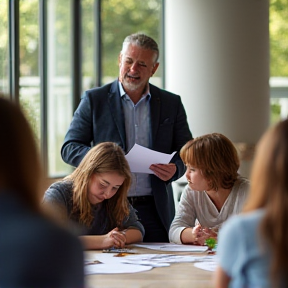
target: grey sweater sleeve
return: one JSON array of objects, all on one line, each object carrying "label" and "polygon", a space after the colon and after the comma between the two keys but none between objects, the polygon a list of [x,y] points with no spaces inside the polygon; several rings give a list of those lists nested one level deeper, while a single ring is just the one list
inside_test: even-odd
[{"label": "grey sweater sleeve", "polygon": [[72,202],[71,203],[72,189],[72,184],[68,182],[58,181],[60,182],[53,183],[46,191],[43,198],[43,204],[47,206],[50,211],[54,214],[55,218],[61,222],[67,222],[69,218],[70,207]]},{"label": "grey sweater sleeve", "polygon": [[189,186],[186,186],[181,196],[180,202],[175,216],[170,227],[169,232],[169,241],[178,244],[182,244],[181,239],[181,234],[184,229],[188,227],[194,227],[195,225],[196,216],[196,212],[194,208],[194,202],[192,198],[191,200],[191,189],[189,192],[188,187]]},{"label": "grey sweater sleeve", "polygon": [[140,231],[141,232],[143,237],[144,237],[145,231],[143,226],[138,219],[135,209],[133,208],[131,204],[129,204],[129,211],[130,209],[129,215],[125,220],[123,223],[124,228],[136,229]]}]

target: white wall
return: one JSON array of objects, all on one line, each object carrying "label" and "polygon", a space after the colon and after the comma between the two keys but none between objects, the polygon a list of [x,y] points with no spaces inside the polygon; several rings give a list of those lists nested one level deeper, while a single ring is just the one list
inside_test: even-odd
[{"label": "white wall", "polygon": [[[181,96],[187,112],[189,125],[194,137],[208,133],[219,132],[224,134],[236,143],[240,142],[245,144],[249,147],[255,145],[269,124],[269,0],[263,0],[177,0],[166,0],[165,5],[165,77],[166,89]],[[240,171],[243,176],[249,176],[252,159],[242,160]]]}]

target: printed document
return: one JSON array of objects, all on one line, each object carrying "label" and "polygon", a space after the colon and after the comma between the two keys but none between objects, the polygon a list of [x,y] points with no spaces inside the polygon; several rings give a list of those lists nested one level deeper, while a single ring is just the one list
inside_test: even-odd
[{"label": "printed document", "polygon": [[131,171],[131,172],[138,173],[154,174],[152,170],[148,168],[153,164],[167,164],[169,163],[176,152],[176,151],[171,154],[167,154],[155,151],[137,144],[135,144],[132,148],[127,154],[126,156],[125,156],[129,164]]}]

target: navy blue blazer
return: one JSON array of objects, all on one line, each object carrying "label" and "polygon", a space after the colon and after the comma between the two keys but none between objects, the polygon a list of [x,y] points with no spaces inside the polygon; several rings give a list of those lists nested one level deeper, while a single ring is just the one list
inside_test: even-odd
[{"label": "navy blue blazer", "polygon": [[[125,123],[120,94],[118,80],[98,88],[95,88],[85,91],[81,98],[81,102],[75,112],[61,150],[62,159],[67,163],[73,166],[78,166],[85,155],[91,147],[101,142],[109,141],[116,142],[127,154],[126,140]],[[151,145],[150,149],[169,154],[175,151],[179,151],[188,140],[192,139],[192,135],[189,129],[185,110],[179,96],[149,84],[151,96],[150,104],[151,126]],[[171,162],[175,163],[177,167],[177,172],[169,181],[165,182],[151,174],[151,185],[158,213],[167,231],[168,231],[175,214],[174,202],[171,182],[176,180],[182,176],[185,171],[185,167],[177,152]]]}]

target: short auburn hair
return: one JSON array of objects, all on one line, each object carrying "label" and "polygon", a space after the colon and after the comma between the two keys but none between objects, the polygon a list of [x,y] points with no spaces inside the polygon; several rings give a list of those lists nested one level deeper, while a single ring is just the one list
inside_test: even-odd
[{"label": "short auburn hair", "polygon": [[211,133],[196,138],[187,142],[180,151],[180,156],[185,165],[189,165],[201,170],[203,175],[210,183],[210,189],[218,190],[219,186],[226,189],[232,188],[238,176],[238,171],[240,164],[238,153],[233,143],[225,136],[219,133]]}]

